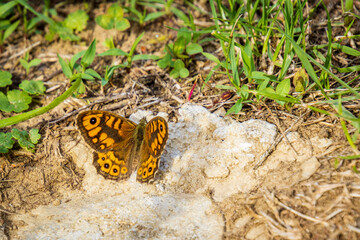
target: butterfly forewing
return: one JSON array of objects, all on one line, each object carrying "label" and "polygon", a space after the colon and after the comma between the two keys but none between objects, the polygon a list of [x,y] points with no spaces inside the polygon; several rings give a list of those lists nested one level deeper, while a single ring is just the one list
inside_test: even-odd
[{"label": "butterfly forewing", "polygon": [[93,163],[96,168],[98,173],[108,179],[119,180],[127,179],[131,175],[132,169],[132,164],[135,153],[135,146],[134,137],[136,124],[125,118],[109,112],[92,110],[93,111],[85,111],[79,114],[77,118],[77,124],[85,141],[95,150]]},{"label": "butterfly forewing", "polygon": [[140,148],[139,161],[137,172],[137,181],[142,182],[148,182],[153,179],[155,174],[159,167],[160,161],[160,156],[165,148],[166,142],[168,138],[168,128],[166,120],[161,117],[156,117],[146,124],[144,138]]},{"label": "butterfly forewing", "polygon": [[87,144],[96,150],[105,153],[110,150],[118,151],[122,149],[128,145],[128,139],[132,137],[136,128],[136,124],[129,120],[120,116],[113,114],[109,112],[92,110],[93,111],[86,111],[79,114],[77,118],[77,124]]}]

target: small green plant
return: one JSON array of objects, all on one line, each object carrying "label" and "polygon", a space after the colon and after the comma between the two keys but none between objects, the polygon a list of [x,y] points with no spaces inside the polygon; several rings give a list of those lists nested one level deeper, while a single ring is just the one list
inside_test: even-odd
[{"label": "small green plant", "polygon": [[15,128],[13,128],[11,132],[3,133],[2,131],[0,134],[0,153],[6,153],[11,149],[12,149],[16,141],[17,141],[20,147],[29,151],[34,152],[35,146],[38,142],[41,137],[39,133],[39,129],[35,129],[35,128],[31,129],[29,132],[25,131],[21,131]]},{"label": "small green plant", "polygon": [[48,41],[52,41],[56,35],[60,35],[58,36],[63,40],[77,41],[81,39],[73,33],[76,32],[80,32],[84,30],[86,28],[89,17],[84,10],[77,10],[76,12],[70,13],[64,21],[60,22],[54,22],[54,23],[50,25],[50,31],[45,37]]},{"label": "small green plant", "polygon": [[[17,89],[9,90],[6,95],[2,92],[0,92],[0,111],[9,112],[21,112],[28,109],[29,105],[32,101],[32,97],[28,94],[35,95],[44,94],[45,88],[43,81],[31,81],[25,80],[19,86],[23,91]],[[11,81],[12,76],[10,72],[4,71],[0,71],[0,87],[8,86],[12,84],[12,79]]]},{"label": "small green plant", "polygon": [[115,45],[112,37],[109,37],[108,39],[107,37],[103,43],[103,47],[104,46],[108,48],[111,49],[115,48]]},{"label": "small green plant", "polygon": [[33,67],[34,67],[40,64],[41,63],[41,59],[36,58],[32,60],[29,63],[29,52],[26,52],[26,53],[23,59],[20,59],[20,63],[24,68],[26,70],[26,74],[28,75],[30,71],[30,68]]},{"label": "small green plant", "polygon": [[22,8],[24,9],[19,8],[18,9],[23,16],[23,27],[24,35],[25,37],[29,35],[31,33],[37,31],[38,33],[40,32],[36,30],[35,26],[42,20],[41,17],[33,17],[29,20],[27,16],[27,8]]},{"label": "small green plant", "polygon": [[167,13],[164,11],[158,11],[150,13],[147,13],[146,11],[146,7],[142,12],[138,11],[135,7],[129,7],[125,8],[132,14],[128,17],[129,20],[137,22],[141,25],[143,26],[146,23],[161,17]]},{"label": "small green plant", "polygon": [[[64,74],[70,81],[74,81],[74,80],[78,81],[82,79],[87,80],[95,80],[95,78],[101,79],[101,76],[95,71],[89,67],[92,63],[95,58],[96,52],[96,40],[93,40],[89,47],[86,51],[82,51],[74,55],[68,63],[59,56],[58,54],[58,58]],[[85,93],[85,87],[84,82],[80,81],[79,86],[74,92],[75,95],[77,95]],[[76,63],[81,57],[80,64]]]},{"label": "small green plant", "polygon": [[111,5],[107,11],[107,13],[99,16],[95,19],[96,23],[102,27],[103,28],[108,30],[111,29],[115,29],[121,31],[123,31],[129,28],[130,28],[130,24],[128,20],[127,19],[123,17],[124,13],[124,12],[120,5],[115,3],[115,4]]},{"label": "small green plant", "polygon": [[108,83],[108,82],[111,78],[115,70],[119,68],[129,68],[132,66],[132,62],[134,61],[141,60],[147,60],[149,59],[156,60],[159,58],[158,57],[154,55],[142,54],[135,54],[136,47],[144,35],[144,32],[137,37],[132,46],[129,52],[130,53],[127,53],[121,50],[122,49],[113,48],[102,53],[97,56],[123,56],[127,57],[127,62],[126,60],[123,64],[115,65],[110,67],[106,65],[106,69],[104,78],[100,78],[102,79],[102,85],[104,85]]},{"label": "small green plant", "polygon": [[192,35],[191,31],[190,31],[185,28],[181,28],[178,33],[176,41],[172,44],[168,44],[165,49],[166,53],[165,56],[158,61],[158,66],[163,69],[167,67],[173,68],[171,72],[170,71],[170,76],[174,78],[185,78],[189,75],[189,71],[186,67],[191,60],[190,56],[200,53],[203,53],[203,50],[200,44],[192,42]]}]

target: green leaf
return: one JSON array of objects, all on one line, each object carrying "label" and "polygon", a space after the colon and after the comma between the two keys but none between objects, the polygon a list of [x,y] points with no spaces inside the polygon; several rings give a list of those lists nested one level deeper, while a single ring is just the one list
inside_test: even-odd
[{"label": "green leaf", "polygon": [[191,33],[187,28],[183,27],[179,29],[177,36],[178,39],[182,37],[185,39],[185,44],[183,45],[186,45],[191,42],[192,35],[191,34]]},{"label": "green leaf", "polygon": [[245,85],[242,85],[240,93],[241,93],[241,97],[245,100],[248,99],[249,95],[249,90],[248,86],[244,84]]},{"label": "green leaf", "polygon": [[170,78],[171,77],[176,79],[177,77],[178,79],[180,75],[178,70],[174,69],[170,72],[169,76],[170,74]]},{"label": "green leaf", "polygon": [[185,65],[183,61],[179,59],[177,59],[174,64],[174,69],[178,70],[178,71],[183,68],[185,67]]},{"label": "green leaf", "polygon": [[128,56],[128,53],[127,53],[120,49],[115,48],[111,48],[113,49],[110,49],[102,53],[98,54],[98,56]]},{"label": "green leaf", "polygon": [[290,89],[290,79],[285,79],[279,83],[276,88],[276,93],[282,96],[286,96],[289,93]]},{"label": "green leaf", "polygon": [[0,18],[5,18],[10,12],[10,10],[18,3],[15,1],[10,1],[8,2],[0,7]]},{"label": "green leaf", "polygon": [[95,57],[96,51],[96,39],[94,39],[87,50],[86,51],[82,59],[81,58],[81,63],[85,68],[89,66],[90,66],[93,61]]},{"label": "green leaf", "polygon": [[0,110],[5,112],[9,112],[13,111],[14,108],[13,107],[8,100],[8,99],[4,93],[2,92],[0,92]]},{"label": "green leaf", "polygon": [[148,14],[147,14],[145,18],[144,17],[144,22],[146,22],[152,20],[153,20],[162,16],[166,14],[165,12],[153,12]]},{"label": "green leaf", "polygon": [[29,68],[39,65],[41,63],[41,59],[36,58],[32,60],[29,62]]},{"label": "green leaf", "polygon": [[103,28],[107,30],[108,30],[112,29],[114,25],[114,21],[110,16],[106,15],[100,15],[95,18],[96,23]]},{"label": "green leaf", "polygon": [[85,73],[81,73],[81,78],[87,80],[94,80],[94,77],[92,75]]},{"label": "green leaf", "polygon": [[109,8],[106,14],[101,15],[95,18],[96,23],[102,27],[103,28],[108,30],[117,27],[115,28],[122,31],[130,27],[130,24],[126,18],[124,21],[123,14],[123,10],[120,6],[120,5],[116,3],[109,7]]},{"label": "green leaf", "polygon": [[115,23],[115,29],[119,31],[124,31],[128,29],[129,27],[130,29],[130,22],[126,19],[124,18],[120,20]]},{"label": "green leaf", "polygon": [[76,30],[76,31],[80,32],[86,28],[87,22],[89,18],[89,17],[84,10],[77,10],[76,12],[70,13],[64,21],[64,26],[72,30]]},{"label": "green leaf", "polygon": [[185,25],[190,25],[190,22],[187,16],[180,10],[176,8],[172,7],[170,8],[173,13],[179,18],[184,21]]},{"label": "green leaf", "polygon": [[73,75],[71,70],[69,66],[69,64],[68,64],[63,60],[59,54],[57,54],[59,62],[61,66],[62,70],[64,74],[67,78],[71,79],[72,75]]},{"label": "green leaf", "polygon": [[86,68],[85,73],[90,75],[99,79],[101,79],[101,77],[95,70],[91,69],[87,69]]},{"label": "green leaf", "polygon": [[157,62],[157,65],[162,69],[166,68],[166,67],[170,66],[172,57],[171,56],[168,52],[162,59]]},{"label": "green leaf", "polygon": [[219,59],[217,57],[210,53],[204,52],[201,53],[208,59],[220,65],[221,65],[221,63]]},{"label": "green leaf", "polygon": [[181,37],[177,39],[174,44],[173,49],[174,54],[177,56],[183,53],[185,49],[185,38],[183,37]]},{"label": "green leaf", "polygon": [[236,103],[227,111],[226,115],[228,115],[232,113],[236,114],[240,112],[242,109],[243,105],[242,101],[243,101],[242,99],[238,99]]},{"label": "green leaf", "polygon": [[11,85],[12,83],[12,79],[11,81],[12,75],[10,72],[6,71],[1,71],[0,69],[0,87],[4,87],[8,85]]},{"label": "green leaf", "polygon": [[131,48],[129,52],[128,61],[130,62],[129,56],[131,58],[132,58],[134,54],[136,47],[141,40],[144,35],[145,32],[142,32],[135,40],[131,47]]},{"label": "green leaf", "polygon": [[5,133],[1,132],[0,135],[0,153],[7,153],[9,149],[11,149],[13,147],[14,141],[12,138],[12,134],[9,132],[10,133]]},{"label": "green leaf", "polygon": [[50,29],[50,34],[44,37],[50,41],[54,39],[55,34],[58,34],[59,36],[62,40],[79,41],[80,39],[81,38],[73,34],[73,30],[70,29],[65,27],[60,23],[55,23],[51,25],[50,24],[49,31]]},{"label": "green leaf", "polygon": [[305,87],[306,87],[309,81],[309,78],[307,74],[306,73],[305,69],[302,68],[294,74],[293,80],[293,84],[296,92],[301,92],[305,91]]},{"label": "green leaf", "polygon": [[114,42],[112,37],[108,37],[110,38],[106,38],[104,42],[102,43],[103,45],[104,46],[110,49],[114,49],[115,47]]},{"label": "green leaf", "polygon": [[19,86],[19,88],[30,94],[37,95],[42,94],[45,92],[46,88],[43,81],[28,80],[23,80]]},{"label": "green leaf", "polygon": [[271,88],[266,88],[260,91],[254,91],[253,89],[253,92],[258,93],[256,94],[262,95],[271,99],[280,101],[285,102],[293,103],[298,104],[300,104],[300,101],[298,99],[291,97],[285,97],[281,95],[275,93],[275,91]]},{"label": "green leaf", "polygon": [[112,4],[109,8],[107,12],[107,16],[108,15],[114,19],[116,21],[118,21],[122,19],[123,17],[123,10],[119,4],[113,3],[115,4]]},{"label": "green leaf", "polygon": [[33,151],[33,150],[35,146],[31,141],[30,143],[30,138],[28,132],[24,131],[21,131],[15,128],[13,128],[11,132],[12,136],[17,140],[18,140],[19,145],[23,148],[29,151]]},{"label": "green leaf", "polygon": [[77,94],[84,94],[85,92],[85,83],[84,85],[83,81],[81,81],[79,86],[77,90],[76,91]]},{"label": "green leaf", "polygon": [[36,129],[34,128],[30,130],[29,133],[29,138],[31,142],[31,143],[36,144],[38,143],[38,141],[41,137],[41,135],[39,133],[39,129]]},{"label": "green leaf", "polygon": [[20,20],[19,20],[15,22],[10,26],[8,27],[4,33],[3,40],[4,41],[6,41],[4,40],[13,33],[19,24],[20,22]]},{"label": "green leaf", "polygon": [[149,54],[138,54],[133,57],[133,61],[142,60],[158,60],[159,58],[158,56]]},{"label": "green leaf", "polygon": [[32,101],[32,98],[26,92],[18,90],[12,90],[7,93],[7,98],[10,103],[13,107],[13,111],[16,112],[21,112],[29,108],[28,104],[29,105]]},{"label": "green leaf", "polygon": [[25,60],[23,59],[21,59],[19,60],[21,65],[22,65],[28,74],[30,68],[29,66],[29,63]]},{"label": "green leaf", "polygon": [[41,20],[41,18],[39,17],[33,17],[29,22],[29,23],[26,29],[27,29],[27,31],[34,29],[34,28],[38,22],[39,23]]},{"label": "green leaf", "polygon": [[87,50],[82,50],[84,51],[81,51],[75,54],[71,59],[69,63],[70,70],[71,68],[73,71],[75,64],[79,58],[83,57],[86,51]]},{"label": "green leaf", "polygon": [[198,44],[196,43],[193,43],[189,44],[186,48],[186,53],[189,55],[193,55],[198,53],[202,53],[203,52],[203,48]]},{"label": "green leaf", "polygon": [[184,68],[183,68],[179,70],[179,74],[181,78],[185,78],[189,76],[189,72],[188,69]]},{"label": "green leaf", "polygon": [[0,20],[0,30],[6,30],[11,24],[12,23],[8,20]]}]

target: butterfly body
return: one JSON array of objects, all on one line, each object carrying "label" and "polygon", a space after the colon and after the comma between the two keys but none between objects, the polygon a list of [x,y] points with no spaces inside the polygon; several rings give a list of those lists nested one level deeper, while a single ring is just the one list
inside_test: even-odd
[{"label": "butterfly body", "polygon": [[146,183],[152,180],[159,166],[160,161],[160,157],[165,147],[168,136],[168,128],[166,120],[161,117],[156,117],[147,122],[143,118],[138,125],[125,118],[109,112],[96,110],[92,110],[81,112],[77,118],[77,125],[86,143],[95,150],[93,163],[99,173],[107,179],[118,180],[124,180],[130,178],[131,172],[137,169],[137,181]]}]

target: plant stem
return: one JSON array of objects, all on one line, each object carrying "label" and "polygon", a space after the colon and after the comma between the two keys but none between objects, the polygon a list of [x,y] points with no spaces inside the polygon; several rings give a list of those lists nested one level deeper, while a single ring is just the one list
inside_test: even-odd
[{"label": "plant stem", "polygon": [[3,128],[23,121],[27,120],[45,113],[54,108],[62,102],[72,94],[79,86],[81,82],[82,81],[80,77],[76,79],[76,80],[71,87],[67,90],[61,95],[53,100],[51,103],[46,106],[41,107],[28,112],[24,113],[4,119],[0,120],[0,128]]}]

